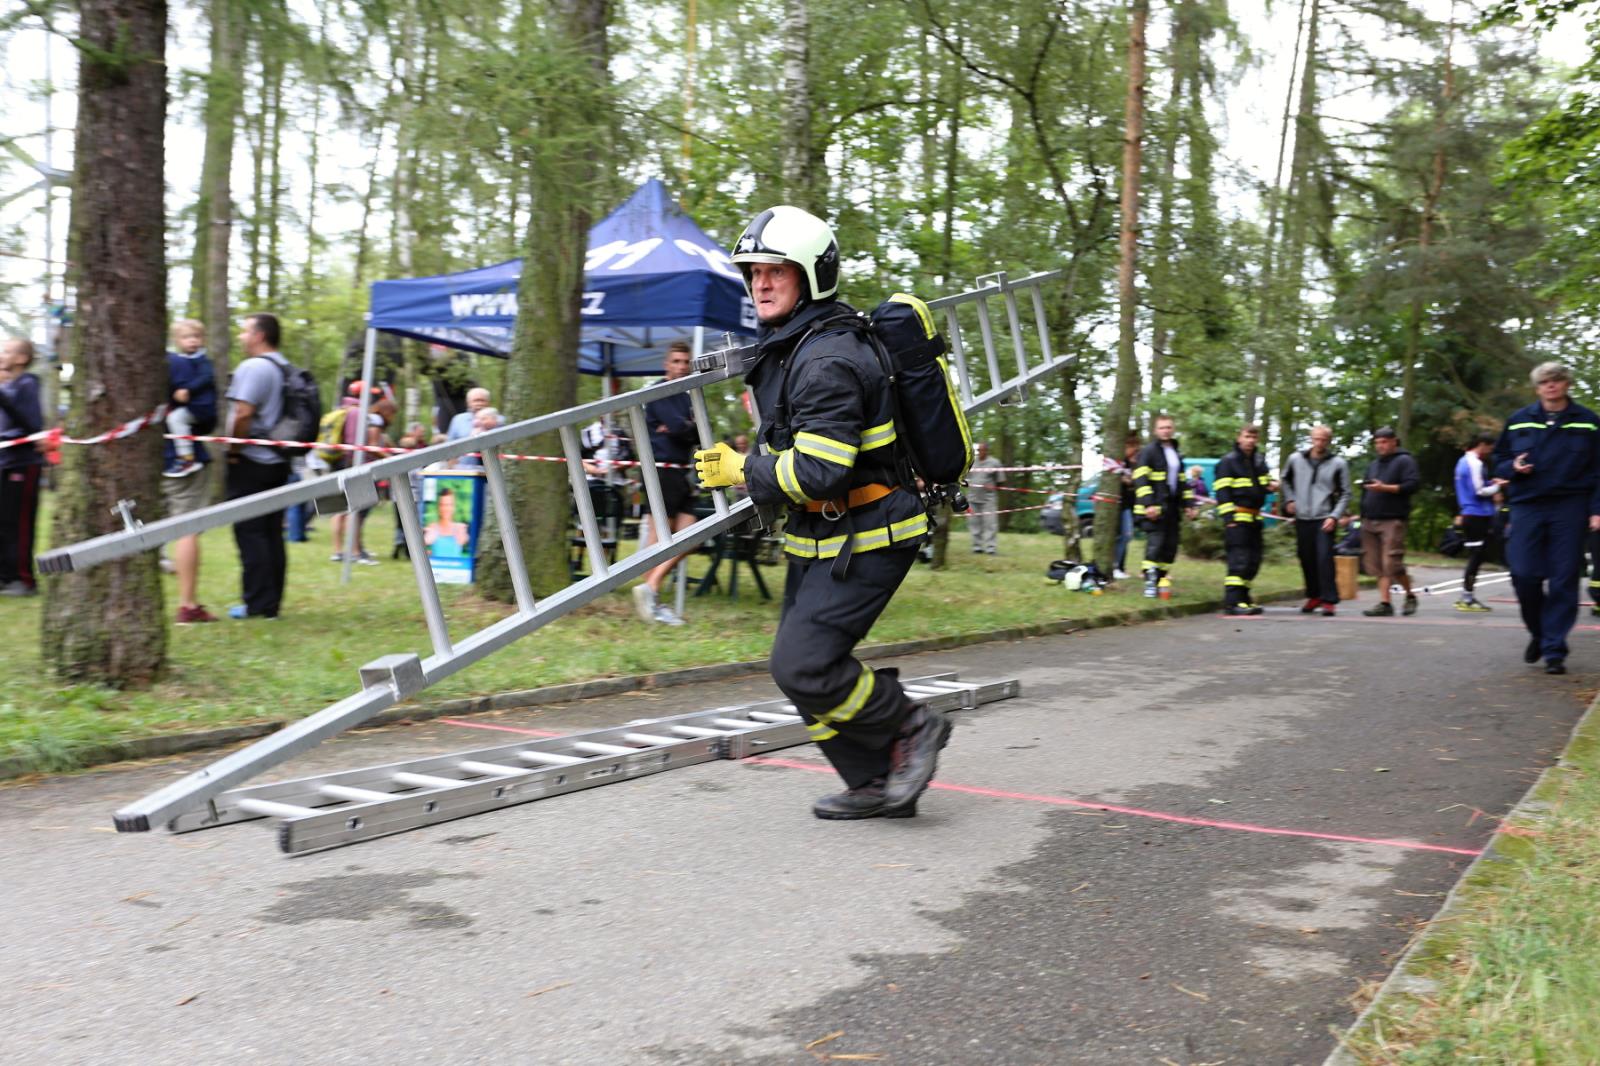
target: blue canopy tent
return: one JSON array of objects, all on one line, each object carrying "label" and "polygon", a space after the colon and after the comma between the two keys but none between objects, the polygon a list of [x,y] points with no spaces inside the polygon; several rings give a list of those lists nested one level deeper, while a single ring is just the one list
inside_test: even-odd
[{"label": "blue canopy tent", "polygon": [[[740,275],[725,252],[672,200],[662,182],[652,178],[590,231],[582,308],[583,322],[578,367],[581,372],[607,376],[660,375],[666,346],[679,338],[698,341],[701,331],[754,335],[757,322]],[[368,346],[373,346],[373,331],[386,332],[441,345],[501,357],[508,356],[512,343],[521,259],[452,274],[372,283]]]}]

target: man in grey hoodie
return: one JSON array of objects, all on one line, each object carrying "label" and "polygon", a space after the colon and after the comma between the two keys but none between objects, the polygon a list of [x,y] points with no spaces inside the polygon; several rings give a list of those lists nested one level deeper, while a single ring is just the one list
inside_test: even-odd
[{"label": "man in grey hoodie", "polygon": [[1350,475],[1346,461],[1331,451],[1332,430],[1324,425],[1315,425],[1310,431],[1310,448],[1291,455],[1282,474],[1281,489],[1288,515],[1293,515],[1298,557],[1302,570],[1307,599],[1301,610],[1305,615],[1320,611],[1325,616],[1333,616],[1339,600],[1334,567],[1334,547],[1338,520],[1342,519],[1351,497]]}]

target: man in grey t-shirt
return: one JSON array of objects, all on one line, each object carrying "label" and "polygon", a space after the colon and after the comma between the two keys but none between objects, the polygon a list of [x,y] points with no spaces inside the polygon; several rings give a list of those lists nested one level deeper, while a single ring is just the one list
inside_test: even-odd
[{"label": "man in grey t-shirt", "polygon": [[[280,329],[277,317],[263,312],[245,316],[238,341],[247,357],[235,371],[227,391],[229,436],[264,439],[282,416],[289,364],[279,352]],[[281,510],[234,524],[234,534],[240,555],[243,603],[229,608],[229,616],[238,620],[248,617],[277,618],[286,580],[286,551],[283,539],[283,514]],[[226,489],[229,501],[283,486],[291,470],[289,459],[280,449],[262,445],[228,445]]]}]

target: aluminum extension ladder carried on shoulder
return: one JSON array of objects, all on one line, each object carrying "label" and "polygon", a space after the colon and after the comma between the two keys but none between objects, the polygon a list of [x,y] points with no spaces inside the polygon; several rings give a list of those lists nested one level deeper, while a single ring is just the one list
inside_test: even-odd
[{"label": "aluminum extension ladder carried on shoulder", "polygon": [[[756,507],[748,498],[733,503],[724,490],[713,490],[714,513],[675,533],[668,526],[645,418],[646,403],[688,392],[702,448],[712,447],[713,435],[703,389],[742,376],[755,364],[755,346],[740,346],[702,354],[692,375],[514,423],[478,436],[382,458],[343,471],[48,551],[37,559],[45,574],[79,570],[157,547],[179,538],[308,503],[321,515],[358,511],[378,503],[378,482],[389,480],[412,562],[432,651],[426,658],[408,650],[382,656],[359,668],[360,690],[116,811],[113,822],[120,832],[142,832],[202,808],[215,817],[215,800],[221,793],[412,696],[713,537],[755,517]],[[551,431],[560,434],[573,500],[591,568],[588,577],[537,601],[531,589],[514,522],[497,522],[515,593],[516,612],[459,640],[452,640],[428,557],[408,473],[433,464],[481,452],[492,505],[500,516],[511,515],[500,450]],[[1043,287],[1063,276],[1059,270],[1012,279],[1001,273],[980,277],[974,289],[927,302],[931,310],[942,314],[959,395],[969,416],[1016,396],[1072,361],[1052,351]],[[580,458],[578,436],[581,427],[608,416],[626,416],[634,438],[656,538],[651,546],[615,563],[608,562]],[[1002,369],[1002,334],[1008,339],[1014,370]],[[982,360],[968,359],[974,325]],[[996,322],[996,302],[1005,321]]]}]

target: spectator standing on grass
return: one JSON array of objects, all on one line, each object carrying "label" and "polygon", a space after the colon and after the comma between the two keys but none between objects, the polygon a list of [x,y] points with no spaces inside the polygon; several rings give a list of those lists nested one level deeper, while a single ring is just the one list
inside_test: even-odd
[{"label": "spectator standing on grass", "polygon": [[1492,433],[1479,433],[1455,465],[1454,482],[1458,505],[1456,524],[1460,529],[1467,557],[1463,577],[1463,587],[1455,606],[1456,611],[1486,613],[1492,609],[1475,598],[1474,589],[1478,571],[1493,542],[1496,500],[1506,479],[1486,476],[1485,463],[1492,453],[1497,439]]},{"label": "spectator standing on grass", "polygon": [[997,555],[998,511],[998,486],[1004,484],[1005,477],[999,460],[991,456],[987,442],[980,442],[975,445],[976,457],[970,468],[967,481],[969,503],[968,522],[973,554]]},{"label": "spectator standing on grass", "polygon": [[1537,366],[1530,376],[1539,399],[1511,415],[1495,447],[1493,476],[1505,479],[1511,510],[1506,554],[1522,618],[1531,638],[1523,659],[1532,665],[1543,655],[1547,674],[1566,673],[1567,637],[1576,618],[1579,572],[1586,533],[1600,530],[1600,415],[1570,400],[1571,371],[1561,363],[1549,362]]},{"label": "spectator standing on grass", "polygon": [[1326,425],[1316,425],[1309,432],[1309,448],[1291,455],[1282,474],[1281,487],[1286,513],[1293,517],[1297,551],[1307,598],[1300,613],[1310,614],[1320,610],[1324,616],[1333,616],[1340,601],[1335,574],[1335,544],[1338,528],[1352,496],[1348,464],[1331,450],[1332,430]]},{"label": "spectator standing on grass", "polygon": [[[379,409],[387,399],[381,388],[375,385],[369,391],[367,423],[365,430],[358,424],[362,390],[366,388],[365,381],[355,381],[348,386],[346,396],[341,399],[341,406],[346,408],[343,436],[344,443],[351,445],[382,446],[385,420]],[[347,513],[335,514],[331,520],[332,550],[329,561],[343,564],[348,536],[348,525],[353,517],[356,523],[355,541],[352,562],[362,565],[377,565],[377,560],[364,548],[363,535],[365,521],[372,508],[368,507],[353,516]],[[358,463],[357,452],[348,451],[330,467],[336,470],[352,467]],[[380,456],[375,453],[368,453],[358,461],[369,462]]]},{"label": "spectator standing on grass", "polygon": [[[265,439],[282,417],[285,404],[285,388],[290,365],[280,352],[280,324],[274,315],[257,312],[243,318],[239,341],[246,358],[237,368],[228,387],[228,437]],[[240,557],[243,602],[228,609],[230,618],[278,618],[288,570],[283,526],[284,514],[281,510],[234,523],[234,535]],[[256,444],[228,444],[226,496],[231,501],[286,485],[291,466],[282,449]]]},{"label": "spectator standing on grass", "polygon": [[1131,433],[1125,438],[1123,459],[1118,469],[1121,487],[1118,519],[1119,523],[1115,565],[1112,577],[1116,580],[1127,579],[1127,553],[1134,536],[1136,507],[1133,473],[1142,444],[1142,437],[1136,433]]},{"label": "spectator standing on grass", "polygon": [[[694,493],[689,483],[686,467],[698,442],[698,432],[693,421],[690,397],[687,392],[652,401],[646,405],[646,421],[651,431],[650,441],[655,462],[675,465],[656,469],[669,530],[674,533],[694,523]],[[675,556],[649,571],[642,582],[633,589],[636,612],[642,620],[681,626],[683,621],[672,608],[658,602],[660,589],[666,578],[683,557]],[[688,376],[692,369],[691,348],[686,342],[676,341],[670,345],[666,356],[664,382]],[[647,549],[655,539],[655,524],[649,517],[641,521],[640,551]]]},{"label": "spectator standing on grass", "polygon": [[[208,434],[216,427],[217,401],[213,367],[204,350],[204,325],[197,320],[187,319],[175,323],[170,334],[174,347],[167,355],[171,407],[166,419],[167,432],[175,435]],[[162,494],[166,518],[183,515],[205,507],[209,501],[209,479],[200,475],[211,460],[204,443],[184,440],[165,441]],[[218,619],[199,603],[197,590],[201,556],[199,534],[192,534],[172,542],[172,570],[177,579],[178,606],[175,621],[180,625],[214,622]]]},{"label": "spectator standing on grass", "polygon": [[1362,613],[1370,617],[1392,617],[1395,613],[1391,600],[1392,586],[1398,582],[1405,590],[1403,614],[1409,617],[1417,611],[1417,600],[1404,562],[1405,540],[1412,498],[1420,485],[1420,472],[1412,455],[1401,447],[1395,430],[1385,425],[1373,433],[1373,446],[1377,456],[1366,467],[1361,504],[1361,533],[1365,567],[1378,581],[1378,603]]},{"label": "spectator standing on grass", "polygon": [[[33,443],[0,446],[0,596],[27,597],[37,593],[33,556],[42,456]],[[31,340],[11,337],[0,344],[0,445],[41,432],[44,427],[39,378],[28,371],[36,354]]]},{"label": "spectator standing on grass", "polygon": [[446,439],[452,441],[466,438],[473,434],[475,416],[481,410],[489,406],[491,398],[490,390],[482,387],[475,387],[468,390],[466,396],[466,410],[458,413],[452,418],[447,428]]}]

